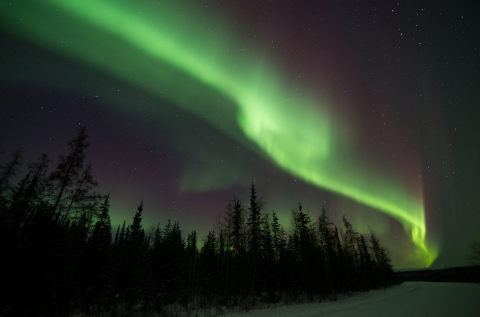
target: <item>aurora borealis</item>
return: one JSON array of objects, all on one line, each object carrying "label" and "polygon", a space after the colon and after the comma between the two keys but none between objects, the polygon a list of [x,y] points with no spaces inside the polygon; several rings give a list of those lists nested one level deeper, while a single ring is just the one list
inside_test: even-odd
[{"label": "aurora borealis", "polygon": [[[440,87],[459,85],[447,82],[453,74],[462,74],[465,82],[471,80],[462,63],[447,71],[437,65],[450,65],[459,52],[439,53],[439,47],[446,39],[432,33],[440,11],[452,15],[452,27],[474,28],[473,18],[459,8],[452,11],[417,3],[365,4],[326,2],[322,4],[236,2],[144,1],[50,1],[2,4],[1,25],[7,49],[2,52],[2,103],[10,106],[2,119],[2,135],[7,148],[24,144],[33,157],[50,148],[54,156],[75,132],[74,121],[87,126],[92,146],[88,154],[102,189],[112,192],[112,213],[118,215],[118,221],[130,215],[141,198],[153,207],[149,219],[153,223],[176,217],[187,227],[207,229],[213,226],[231,194],[246,195],[251,181],[255,181],[267,203],[267,212],[276,209],[287,226],[289,211],[299,200],[315,214],[325,205],[337,221],[344,213],[358,224],[366,223],[386,237],[396,267],[429,267],[442,254],[444,231],[440,219],[453,212],[453,182],[442,178],[455,178],[454,151],[450,149],[457,128],[447,99],[459,94]],[[36,116],[37,123],[29,126],[18,109],[18,103],[33,113],[44,107],[58,112],[47,118]],[[473,87],[461,86],[465,91],[462,108],[475,100]],[[471,46],[458,37],[459,48],[471,53]],[[467,118],[461,133],[471,139]],[[479,174],[477,165],[469,178]],[[22,126],[24,133],[13,133]]]}]

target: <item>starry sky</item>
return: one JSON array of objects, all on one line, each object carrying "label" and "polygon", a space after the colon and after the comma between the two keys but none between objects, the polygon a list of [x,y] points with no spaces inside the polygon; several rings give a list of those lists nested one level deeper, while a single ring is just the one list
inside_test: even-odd
[{"label": "starry sky", "polygon": [[7,152],[22,146],[29,162],[44,152],[53,159],[67,152],[67,141],[77,134],[79,126],[86,126],[90,142],[87,157],[102,193],[111,193],[111,215],[114,226],[131,218],[143,198],[145,228],[168,219],[179,220],[185,234],[194,228],[202,236],[216,225],[233,194],[248,204],[249,187],[253,180],[267,212],[276,211],[285,227],[290,225],[290,211],[300,202],[313,218],[318,216],[322,206],[337,225],[344,214],[362,234],[374,229],[385,244],[397,269],[467,265],[468,243],[480,240],[479,188],[480,170],[480,107],[479,8],[465,1],[268,1],[246,0],[203,1],[49,0],[0,3],[0,136]]}]

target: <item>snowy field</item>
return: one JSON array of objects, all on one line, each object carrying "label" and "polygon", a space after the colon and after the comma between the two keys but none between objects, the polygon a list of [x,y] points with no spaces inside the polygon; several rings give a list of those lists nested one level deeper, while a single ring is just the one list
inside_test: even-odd
[{"label": "snowy field", "polygon": [[373,291],[362,293],[344,300],[332,302],[286,306],[259,310],[253,310],[247,313],[230,313],[223,316],[232,317],[251,317],[255,316],[266,317],[296,316],[321,317],[341,316],[346,317],[372,317],[376,316],[407,317],[424,316],[433,317],[458,317],[469,316],[480,317],[480,284],[459,283],[406,282],[401,285],[395,286],[386,290]]}]

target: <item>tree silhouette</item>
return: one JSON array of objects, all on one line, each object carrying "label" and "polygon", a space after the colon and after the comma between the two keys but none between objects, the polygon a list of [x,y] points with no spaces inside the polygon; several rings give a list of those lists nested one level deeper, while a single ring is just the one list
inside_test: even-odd
[{"label": "tree silhouette", "polygon": [[80,128],[78,135],[68,143],[69,155],[60,157],[54,172],[48,172],[50,161],[45,154],[28,166],[26,175],[15,184],[9,184],[19,170],[22,157],[21,150],[13,152],[9,163],[0,168],[0,245],[2,252],[0,267],[3,295],[0,299],[1,316],[28,316],[37,315],[66,316],[78,313],[116,316],[131,315],[168,314],[169,304],[181,304],[190,315],[193,309],[205,309],[205,313],[216,306],[216,313],[222,313],[222,307],[238,307],[246,311],[255,306],[258,301],[269,303],[280,301],[290,303],[325,298],[329,296],[391,285],[394,281],[391,262],[387,252],[372,230],[369,239],[358,233],[344,216],[342,236],[328,218],[325,209],[313,220],[300,203],[291,213],[291,226],[288,231],[282,226],[276,213],[263,213],[264,204],[257,196],[255,185],[251,185],[247,218],[244,206],[236,196],[228,202],[224,216],[216,229],[208,232],[199,251],[197,231],[191,231],[184,241],[179,222],[168,220],[162,229],[159,224],[146,235],[142,222],[144,203],[140,203],[130,223],[125,222],[117,227],[113,241],[110,214],[110,195],[102,196],[94,192],[96,184],[91,167],[83,167],[88,142],[85,128]]},{"label": "tree silhouette", "polygon": [[21,166],[24,156],[24,152],[23,148],[16,149],[11,155],[11,160],[4,166],[0,166],[0,194],[3,194],[9,187],[9,180],[16,175],[19,171],[19,167]]},{"label": "tree silhouette", "polygon": [[256,194],[255,186],[252,181],[250,197],[249,215],[247,223],[249,227],[249,254],[252,265],[251,290],[251,294],[254,294],[256,282],[258,278],[258,274],[261,258],[260,260],[260,256],[261,222],[261,205],[258,200]]},{"label": "tree silhouette", "polygon": [[381,286],[385,286],[391,283],[393,276],[393,272],[391,262],[386,250],[380,243],[374,231],[370,229],[370,240],[372,252],[374,260],[373,266],[377,273],[376,275],[377,281]]},{"label": "tree silhouette", "polygon": [[472,242],[469,246],[470,251],[468,255],[467,254],[467,258],[471,263],[473,265],[480,265],[480,242]]},{"label": "tree silhouette", "polygon": [[60,154],[58,166],[49,176],[50,183],[52,188],[53,206],[53,210],[62,214],[62,222],[66,221],[72,212],[77,207],[81,210],[86,207],[85,204],[95,197],[91,191],[98,184],[92,178],[90,165],[86,170],[82,172],[85,156],[85,152],[89,145],[88,138],[85,127],[81,127],[76,137],[68,142],[70,152],[66,157]]}]

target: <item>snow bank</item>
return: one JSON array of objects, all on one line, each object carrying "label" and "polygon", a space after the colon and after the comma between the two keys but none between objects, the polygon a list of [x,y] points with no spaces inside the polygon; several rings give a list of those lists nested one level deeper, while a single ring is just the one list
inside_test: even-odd
[{"label": "snow bank", "polygon": [[251,317],[255,316],[266,317],[298,316],[313,317],[331,317],[335,316],[350,317],[369,317],[382,316],[403,317],[426,316],[431,317],[480,316],[480,284],[456,283],[406,282],[400,285],[384,290],[379,290],[362,293],[344,300],[333,302],[316,303],[287,306],[252,311],[247,313],[231,313],[224,315],[230,317]]}]

